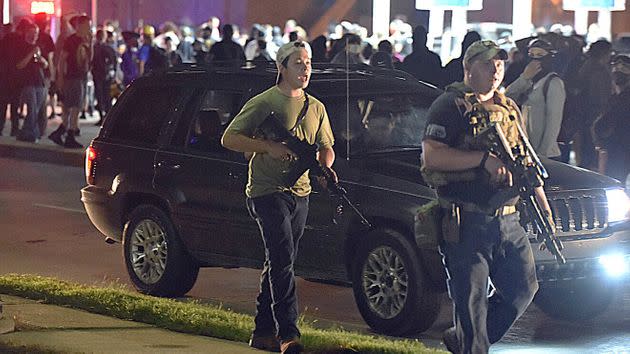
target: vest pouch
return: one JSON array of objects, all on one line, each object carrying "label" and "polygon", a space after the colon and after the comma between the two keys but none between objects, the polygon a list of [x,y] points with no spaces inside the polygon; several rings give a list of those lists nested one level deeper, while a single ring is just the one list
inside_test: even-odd
[{"label": "vest pouch", "polygon": [[414,219],[414,230],[416,242],[419,248],[424,249],[437,249],[439,243],[442,238],[442,224],[443,210],[436,199],[420,207]]}]

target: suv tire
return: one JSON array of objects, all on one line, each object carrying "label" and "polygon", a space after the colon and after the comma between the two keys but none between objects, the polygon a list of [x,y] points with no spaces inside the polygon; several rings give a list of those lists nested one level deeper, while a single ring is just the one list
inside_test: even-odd
[{"label": "suv tire", "polygon": [[438,293],[428,281],[422,266],[415,246],[399,233],[392,230],[375,230],[366,234],[364,239],[358,244],[352,268],[352,281],[355,300],[362,316],[369,326],[378,332],[390,335],[402,335],[424,331],[430,327],[437,318],[440,308],[440,303]]},{"label": "suv tire", "polygon": [[199,266],[189,255],[182,244],[169,217],[160,209],[151,205],[140,205],[131,212],[123,232],[123,250],[127,270],[137,290],[142,293],[156,296],[171,297],[183,296],[194,286],[199,272]]},{"label": "suv tire", "polygon": [[557,287],[540,288],[534,300],[538,308],[551,317],[558,319],[571,321],[588,319],[604,313],[614,298],[618,290],[616,285],[608,283],[603,280],[593,280],[589,281],[578,281]]}]

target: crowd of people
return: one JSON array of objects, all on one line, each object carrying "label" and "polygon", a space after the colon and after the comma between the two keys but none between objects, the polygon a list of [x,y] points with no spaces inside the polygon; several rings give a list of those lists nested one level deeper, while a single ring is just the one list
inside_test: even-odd
[{"label": "crowd of people", "polygon": [[[422,26],[413,27],[401,20],[392,20],[389,36],[369,36],[366,28],[345,21],[329,27],[328,33],[312,38],[295,20],[288,20],[283,27],[257,23],[246,33],[237,26],[222,23],[216,16],[196,27],[177,25],[169,20],[157,28],[140,21],[134,30],[122,30],[116,20],[93,26],[85,15],[73,14],[61,18],[60,32],[55,41],[50,35],[50,19],[43,13],[21,20],[16,26],[4,25],[0,33],[1,63],[0,110],[5,118],[8,104],[12,136],[24,141],[35,142],[44,135],[47,117],[54,117],[56,104],[61,103],[63,123],[49,138],[68,148],[82,147],[73,137],[79,134],[78,117],[94,110],[102,118],[111,107],[113,99],[134,79],[149,72],[163,70],[181,63],[196,63],[200,65],[249,61],[274,62],[279,47],[290,41],[301,40],[310,42],[313,62],[329,62],[335,64],[358,64],[403,70],[420,80],[442,88],[463,80],[463,54],[472,43],[483,38],[475,31],[468,32],[462,41],[462,56],[452,59],[443,65],[438,55],[427,48],[427,29]],[[615,56],[615,65],[611,65],[612,49],[610,42],[599,40],[587,46],[584,37],[578,35],[566,36],[559,32],[549,32],[516,41],[506,62],[506,72],[502,86],[508,96],[516,101],[523,112],[532,144],[540,155],[568,162],[572,150],[577,165],[604,173],[622,164],[621,170],[628,174],[627,150],[615,145],[618,138],[610,135],[626,130],[621,111],[607,112],[627,88],[628,56]],[[0,134],[7,119],[0,119]],[[595,123],[599,116],[609,123]],[[615,177],[624,178],[620,173],[613,173]]]}]

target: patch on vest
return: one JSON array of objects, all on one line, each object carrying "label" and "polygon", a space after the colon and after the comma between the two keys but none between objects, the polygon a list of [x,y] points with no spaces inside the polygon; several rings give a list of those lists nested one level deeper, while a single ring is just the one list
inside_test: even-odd
[{"label": "patch on vest", "polygon": [[446,131],[445,127],[440,125],[434,124],[430,124],[427,126],[426,135],[429,136],[439,138],[446,138]]}]

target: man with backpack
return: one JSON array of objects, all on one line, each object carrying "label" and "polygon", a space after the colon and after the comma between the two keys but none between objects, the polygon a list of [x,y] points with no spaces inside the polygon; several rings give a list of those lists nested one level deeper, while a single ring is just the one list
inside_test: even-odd
[{"label": "man with backpack", "polygon": [[547,41],[540,39],[535,39],[528,46],[528,56],[530,61],[521,75],[511,84],[506,88],[506,95],[516,101],[521,108],[528,136],[534,150],[541,156],[553,158],[560,156],[560,151],[557,140],[562,122],[564,106],[566,95],[563,80],[553,70],[553,57],[556,52],[555,48]]}]

